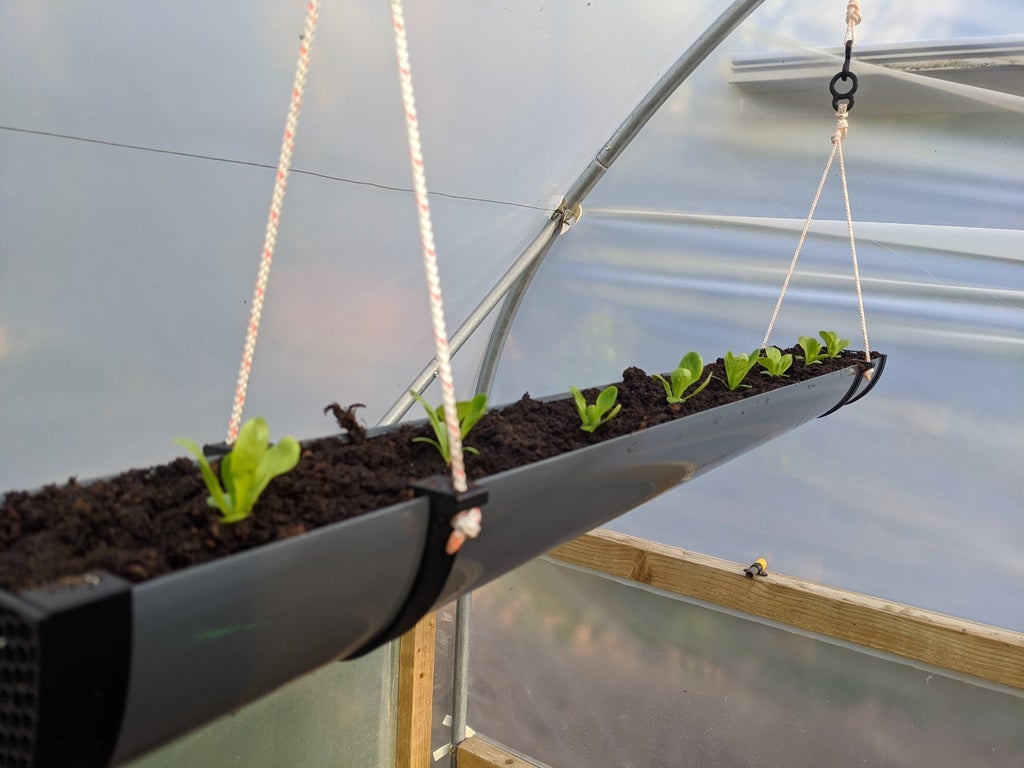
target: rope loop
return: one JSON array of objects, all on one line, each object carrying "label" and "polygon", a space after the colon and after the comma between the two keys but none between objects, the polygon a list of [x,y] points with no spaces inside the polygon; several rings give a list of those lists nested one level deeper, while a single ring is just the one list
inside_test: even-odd
[{"label": "rope loop", "polygon": [[[761,346],[766,349],[808,233],[826,181],[834,160],[838,156],[843,199],[860,323],[863,337],[865,359],[870,362],[870,351],[854,232],[852,215],[842,143],[846,139],[849,129],[848,114],[854,103],[853,95],[857,89],[857,77],[849,70],[853,43],[853,28],[862,21],[859,0],[849,0],[846,17],[847,29],[843,70],[833,77],[829,86],[833,99],[833,107],[836,111],[836,128],[831,136],[832,150],[828,158],[784,280],[780,293],[769,321]],[[852,81],[850,89],[844,93],[837,92],[835,87],[838,81]]]}]

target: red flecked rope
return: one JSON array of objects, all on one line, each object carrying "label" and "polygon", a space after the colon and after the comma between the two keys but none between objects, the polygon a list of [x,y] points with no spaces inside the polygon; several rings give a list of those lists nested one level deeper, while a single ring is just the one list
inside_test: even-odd
[{"label": "red flecked rope", "polygon": [[249,322],[235,390],[235,396],[227,431],[227,443],[232,444],[237,437],[242,417],[269,274],[272,261],[294,145],[295,136],[309,65],[311,48],[318,18],[319,0],[308,0],[305,25],[299,48],[299,54],[286,124],[283,137],[258,274],[254,290]]},{"label": "red flecked rope", "polygon": [[[417,115],[414,96],[404,19],[400,0],[392,0],[391,5],[401,90],[406,122],[413,181],[414,195],[416,202],[434,335],[443,408],[450,447],[452,482],[455,492],[464,492],[467,488],[467,482],[448,341],[431,219]],[[453,531],[445,547],[449,554],[454,554],[467,538],[473,538],[479,533],[481,514],[479,508],[458,513],[452,523]]]}]

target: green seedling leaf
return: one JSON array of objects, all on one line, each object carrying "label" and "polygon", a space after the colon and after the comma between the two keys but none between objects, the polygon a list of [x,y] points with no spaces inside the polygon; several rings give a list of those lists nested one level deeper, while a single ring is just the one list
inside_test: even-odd
[{"label": "green seedling leaf", "polygon": [[726,383],[729,390],[735,391],[740,388],[751,388],[743,382],[749,372],[757,363],[760,358],[759,350],[755,350],[751,353],[735,356],[731,351],[727,351],[724,360],[727,379]]},{"label": "green seedling leaf", "polygon": [[825,343],[828,358],[836,358],[850,343],[850,339],[840,339],[837,333],[830,331],[823,330],[818,333]]},{"label": "green seedling leaf", "polygon": [[298,463],[301,450],[298,442],[291,436],[283,437],[273,448],[269,444],[269,430],[265,421],[257,416],[243,425],[231,450],[220,462],[220,481],[196,442],[185,439],[176,439],[175,443],[185,448],[196,458],[205,483],[210,493],[207,502],[221,511],[222,522],[229,523],[239,522],[249,516],[256,501],[272,479],[293,469]]},{"label": "green seedling leaf", "polygon": [[825,349],[821,343],[813,337],[807,336],[801,336],[798,340],[798,344],[804,353],[802,358],[806,365],[821,364],[822,359],[826,358]]},{"label": "green seedling leaf", "polygon": [[788,353],[783,355],[777,347],[771,346],[764,350],[765,356],[759,358],[757,361],[766,370],[761,373],[774,377],[785,377],[785,372],[791,367],[793,360],[793,355]]},{"label": "green seedling leaf", "polygon": [[457,413],[460,424],[460,435],[464,438],[486,413],[487,397],[485,393],[479,393],[470,401],[462,401],[457,404]]},{"label": "green seedling leaf", "polygon": [[666,380],[663,376],[656,374],[652,375],[653,379],[660,381],[666,392],[666,401],[671,404],[682,403],[698,394],[710,383],[711,374],[692,392],[684,396],[685,391],[696,384],[699,380],[704,368],[703,360],[698,352],[689,352],[682,358],[677,369],[670,374],[670,380]]},{"label": "green seedling leaf", "polygon": [[253,478],[253,483],[249,491],[250,497],[249,510],[258,498],[274,478],[290,471],[297,465],[302,451],[297,440],[290,436],[286,436],[266,451],[259,464]]},{"label": "green seedling leaf", "polygon": [[592,433],[599,427],[616,416],[621,410],[621,405],[616,405],[618,391],[616,386],[610,385],[600,392],[594,404],[587,404],[582,392],[574,386],[570,386],[570,391],[574,399],[577,410],[581,420],[581,430]]},{"label": "green seedling leaf", "polygon": [[[423,437],[414,437],[412,442],[423,442],[434,446],[438,451],[447,466],[451,464],[451,453],[448,433],[445,421],[443,404],[434,409],[420,394],[410,390],[409,394],[420,403],[426,412],[431,424],[435,438]],[[456,403],[456,410],[460,426],[460,438],[464,439],[472,428],[486,414],[487,396],[483,393],[479,393],[470,401],[460,401]],[[477,455],[480,451],[470,446],[463,445],[464,452]]]},{"label": "green seedling leaf", "polygon": [[210,492],[207,503],[218,508],[225,517],[231,514],[231,503],[224,491],[206,456],[203,454],[199,444],[192,440],[177,437],[173,442],[183,447],[197,460],[204,482]]}]

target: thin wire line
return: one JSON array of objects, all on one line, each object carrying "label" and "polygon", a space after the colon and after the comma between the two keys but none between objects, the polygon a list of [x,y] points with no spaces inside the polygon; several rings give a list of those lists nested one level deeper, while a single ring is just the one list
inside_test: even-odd
[{"label": "thin wire line", "polygon": [[[0,125],[0,130],[112,147],[201,160],[231,164],[263,169],[276,170],[276,165],[238,159],[144,146],[39,130]],[[289,174],[296,174],[349,184],[403,193],[413,193],[412,188],[354,179],[296,168],[292,168]],[[555,208],[532,205],[497,199],[442,192],[431,190],[429,195],[436,197],[527,209],[551,213]]]}]

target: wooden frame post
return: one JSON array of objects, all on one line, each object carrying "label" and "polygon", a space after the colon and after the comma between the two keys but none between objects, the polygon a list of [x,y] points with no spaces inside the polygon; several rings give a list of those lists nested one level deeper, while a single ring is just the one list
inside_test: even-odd
[{"label": "wooden frame post", "polygon": [[398,717],[395,764],[396,768],[429,768],[431,763],[431,740],[436,621],[436,615],[430,612],[413,628],[400,638],[398,680]]}]

